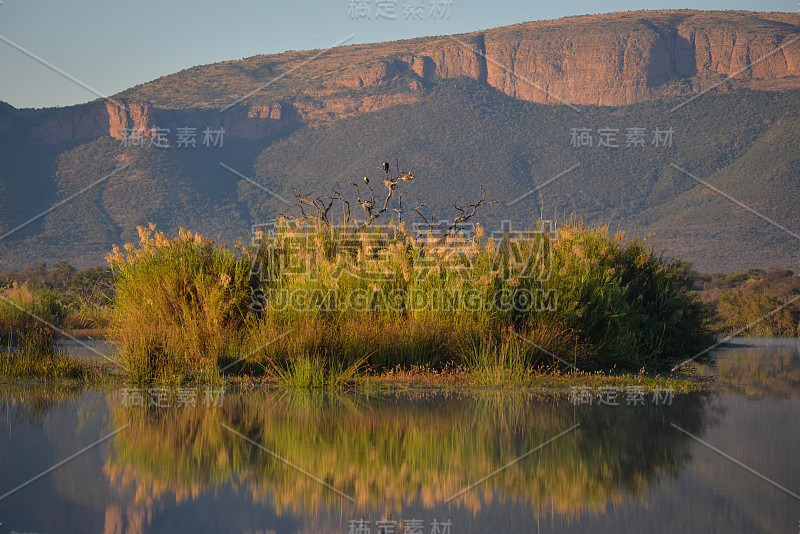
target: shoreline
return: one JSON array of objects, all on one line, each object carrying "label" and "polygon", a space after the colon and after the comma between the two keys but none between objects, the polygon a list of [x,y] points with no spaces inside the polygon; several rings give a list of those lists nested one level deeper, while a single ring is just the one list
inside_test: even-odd
[{"label": "shoreline", "polygon": [[599,371],[595,373],[579,372],[533,371],[522,381],[512,381],[489,385],[480,383],[474,372],[465,369],[441,370],[417,368],[409,370],[396,369],[376,374],[361,375],[342,385],[315,387],[300,387],[284,384],[272,377],[249,375],[228,375],[215,382],[199,382],[184,384],[168,384],[160,383],[142,384],[129,381],[123,373],[111,363],[100,360],[91,361],[71,359],[81,365],[85,375],[83,379],[55,378],[43,378],[34,374],[15,376],[0,375],[0,386],[11,385],[86,387],[92,389],[105,387],[177,390],[183,388],[215,387],[237,392],[259,390],[298,390],[341,393],[358,391],[370,393],[412,391],[445,391],[465,393],[480,391],[528,392],[545,396],[567,394],[577,388],[586,388],[596,391],[615,388],[621,393],[630,388],[640,388],[645,393],[669,390],[677,394],[682,394],[717,390],[722,384],[718,377],[701,376],[684,372],[674,376],[623,373],[617,374]]}]

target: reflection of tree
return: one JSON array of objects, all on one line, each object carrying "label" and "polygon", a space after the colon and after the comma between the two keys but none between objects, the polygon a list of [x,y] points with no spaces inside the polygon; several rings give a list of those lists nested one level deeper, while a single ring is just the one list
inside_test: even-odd
[{"label": "reflection of tree", "polygon": [[487,392],[460,397],[440,393],[410,396],[327,395],[313,391],[290,391],[226,396],[224,406],[213,409],[201,407],[151,411],[112,405],[114,425],[132,425],[117,436],[106,470],[113,484],[136,487],[137,503],[148,505],[168,492],[179,501],[194,498],[206,489],[229,483],[244,490],[256,502],[272,502],[278,512],[289,509],[315,514],[322,508],[348,508],[349,502],[223,427],[223,423],[354,498],[359,509],[383,507],[387,516],[409,507],[431,508],[443,504],[451,495],[579,422],[581,426],[454,500],[476,513],[487,503],[517,502],[566,514],[603,510],[605,506],[638,494],[660,475],[676,473],[688,456],[689,440],[670,426],[671,421],[692,433],[704,432],[706,396],[677,397],[672,407],[654,405],[605,407],[573,406],[563,398],[531,399],[523,392]]},{"label": "reflection of tree", "polygon": [[717,364],[719,374],[725,381],[727,390],[745,394],[750,397],[761,398],[770,396],[777,397],[800,393],[800,356],[797,345],[793,344],[788,346],[775,346],[765,350],[764,346],[735,350],[718,359]]}]

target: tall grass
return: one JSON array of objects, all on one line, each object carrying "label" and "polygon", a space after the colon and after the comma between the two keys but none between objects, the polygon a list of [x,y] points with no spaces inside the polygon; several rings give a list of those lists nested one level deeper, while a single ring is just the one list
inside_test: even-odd
[{"label": "tall grass", "polygon": [[183,229],[177,238],[169,238],[152,227],[140,229],[140,244],[114,250],[109,256],[118,284],[113,323],[132,380],[184,381],[219,377],[219,372],[264,372],[287,384],[317,386],[346,383],[358,374],[401,367],[463,364],[475,371],[487,385],[518,382],[541,365],[574,366],[583,369],[659,369],[709,341],[708,312],[691,291],[691,278],[686,265],[659,256],[647,243],[571,221],[554,233],[541,224],[532,232],[487,239],[479,226],[473,236],[415,236],[401,223],[382,228],[337,228],[324,224],[300,226],[280,220],[273,233],[233,252]]},{"label": "tall grass", "polygon": [[11,285],[0,290],[0,341],[3,345],[18,344],[51,345],[56,334],[50,327],[45,326],[45,322],[56,327],[61,326],[67,314],[67,309],[56,291],[43,289],[32,289],[26,284],[19,284],[15,282]]},{"label": "tall grass", "polygon": [[[494,334],[475,335],[463,341],[460,348],[464,365],[470,370],[473,381],[479,385],[489,387],[521,386],[530,384],[532,375],[543,368],[551,369],[558,367],[564,370],[569,370],[575,360],[586,358],[592,351],[592,346],[582,343],[574,331],[559,329],[556,324],[543,323],[523,336],[509,329]],[[559,354],[560,360],[552,357]]]},{"label": "tall grass", "polygon": [[91,374],[88,368],[81,361],[67,357],[66,355],[51,346],[44,346],[37,344],[22,344],[16,351],[8,350],[0,351],[0,377],[7,379],[36,379],[49,381],[56,380],[86,380]]},{"label": "tall grass", "polygon": [[195,380],[214,381],[219,375],[218,361],[241,336],[249,299],[248,282],[250,277],[248,261],[196,234],[183,230],[177,238],[168,238],[152,225],[148,228],[139,227],[140,242],[138,246],[128,243],[122,251],[116,246],[107,258],[113,269],[117,285],[114,311],[112,317],[112,335],[120,344],[120,354],[131,379],[138,382],[154,380],[169,383],[177,383]]},{"label": "tall grass", "polygon": [[55,291],[40,289],[33,290],[26,284],[15,283],[0,292],[0,340],[4,348],[0,352],[0,377],[7,379],[34,378],[47,380],[66,379],[84,379],[88,376],[86,369],[80,362],[71,360],[55,348],[56,328],[62,325],[68,310]]}]

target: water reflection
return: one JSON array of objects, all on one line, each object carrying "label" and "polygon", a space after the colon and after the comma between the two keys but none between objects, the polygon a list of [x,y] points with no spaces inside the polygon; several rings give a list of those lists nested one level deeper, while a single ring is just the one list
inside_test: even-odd
[{"label": "water reflection", "polygon": [[57,347],[66,352],[73,358],[94,360],[108,358],[114,359],[118,351],[118,344],[112,341],[103,339],[82,339],[80,340],[74,339],[63,338],[58,340]]},{"label": "water reflection", "polygon": [[80,385],[57,384],[34,385],[22,383],[0,384],[0,414],[5,420],[9,430],[17,425],[41,425],[48,413],[59,406],[63,407],[73,402],[85,392],[86,388]]},{"label": "water reflection", "polygon": [[[662,475],[675,475],[688,460],[689,441],[669,426],[673,422],[693,433],[702,433],[709,420],[704,395],[678,397],[672,406],[572,406],[565,397],[533,398],[529,392],[483,392],[463,396],[441,393],[396,396],[334,395],[299,390],[260,392],[226,397],[223,406],[149,410],[123,407],[118,397],[110,399],[113,426],[131,425],[116,438],[105,471],[114,486],[135,489],[136,504],[149,507],[169,496],[180,502],[194,499],[212,489],[231,485],[249,500],[274,506],[277,514],[398,518],[408,513],[445,507],[450,497],[503,465],[511,466],[450,502],[474,515],[501,503],[523,505],[534,511],[574,516],[587,512],[600,513],[609,505],[634,498]],[[511,462],[577,423],[581,426],[519,462]],[[276,458],[283,458],[354,499],[354,503]]]},{"label": "water reflection", "polygon": [[772,340],[750,340],[751,346],[736,347],[723,352],[718,359],[715,372],[723,378],[726,390],[753,398],[783,397],[800,394],[800,347],[795,340],[774,339]]},{"label": "water reflection", "polygon": [[[349,533],[349,519],[368,519],[375,534],[379,518],[397,520],[396,532],[405,534],[404,520],[423,519],[427,534],[432,520],[452,519],[452,534],[543,531],[554,532],[790,532],[800,518],[797,500],[670,426],[677,425],[793,491],[799,492],[800,466],[795,457],[800,441],[799,343],[758,340],[759,345],[729,347],[708,371],[722,374],[724,387],[715,393],[675,396],[673,405],[626,406],[623,395],[618,406],[572,406],[567,395],[538,396],[526,391],[420,392],[333,395],[301,390],[226,392],[221,406],[205,406],[199,394],[196,406],[165,409],[130,408],[123,405],[124,392],[71,387],[0,384],[0,458],[0,495],[117,430],[124,430],[0,502],[0,532],[103,532],[114,534],[153,532],[322,532]],[[507,468],[455,499],[448,498],[506,464]],[[353,503],[282,461],[277,456],[353,498]],[[516,459],[578,423],[579,427],[515,463]]]}]

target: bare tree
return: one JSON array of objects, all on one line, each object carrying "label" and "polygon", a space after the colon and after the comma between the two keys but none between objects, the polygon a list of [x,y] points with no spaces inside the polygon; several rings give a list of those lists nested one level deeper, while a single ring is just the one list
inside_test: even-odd
[{"label": "bare tree", "polygon": [[[386,191],[381,204],[378,200],[369,177],[365,176],[361,185],[348,174],[350,184],[354,187],[356,195],[355,201],[366,215],[366,219],[357,226],[357,230],[362,230],[372,225],[376,219],[388,211],[396,212],[401,222],[404,211],[402,202],[406,184],[416,180],[414,172],[402,170],[397,159],[394,172],[387,161],[378,167],[385,173],[380,179]],[[341,203],[344,211],[344,225],[356,224],[356,219],[352,216],[350,201],[341,193],[340,184],[338,184],[331,195],[322,195],[315,198],[308,194],[304,195],[295,190],[294,194],[297,200],[296,205],[300,209],[301,216],[280,215],[279,217],[305,222],[314,222],[330,227],[331,223],[329,215],[333,206],[337,203]],[[453,204],[453,208],[459,213],[448,223],[437,222],[434,217],[426,217],[422,211],[427,205],[419,197],[417,206],[413,210],[432,232],[437,227],[445,230],[441,236],[443,238],[460,231],[462,225],[474,217],[481,206],[496,204],[499,201],[487,201],[485,186],[481,184],[481,199],[471,204],[459,204],[457,199]],[[399,191],[396,207],[389,207],[396,190]]]},{"label": "bare tree", "polygon": [[486,201],[486,192],[483,184],[481,184],[480,189],[482,193],[482,197],[477,203],[464,205],[458,205],[456,200],[453,204],[453,206],[460,214],[454,218],[453,223],[449,226],[448,234],[455,232],[460,224],[467,222],[474,217],[478,208],[483,205],[491,205],[496,204],[500,201]]}]

